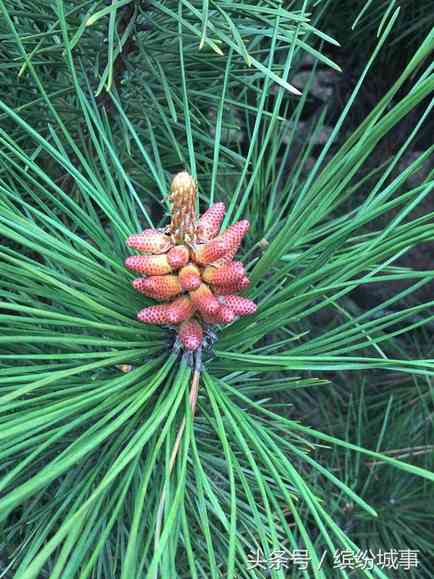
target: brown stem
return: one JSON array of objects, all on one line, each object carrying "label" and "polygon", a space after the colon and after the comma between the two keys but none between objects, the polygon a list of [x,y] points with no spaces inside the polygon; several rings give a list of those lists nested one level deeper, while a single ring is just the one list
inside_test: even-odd
[{"label": "brown stem", "polygon": [[[200,374],[200,369],[201,368],[197,369],[197,361],[193,374],[189,397],[191,411],[193,418],[195,414],[199,388]],[[185,427],[186,420],[184,416],[176,438],[172,452],[169,463],[169,476],[173,469],[179,449]],[[200,351],[199,349],[196,356],[196,360],[200,357]]]},{"label": "brown stem", "polygon": [[[174,467],[181,443],[186,423],[186,417],[184,416],[177,434],[170,458],[169,463],[169,468],[168,477],[164,485],[159,504],[157,514],[155,537],[155,549],[157,549],[160,540],[163,514],[166,498],[167,484]],[[195,358],[195,366],[192,379],[189,396],[189,399],[192,417],[194,417],[197,403],[200,381],[202,354],[202,348],[199,348],[196,353]]]}]

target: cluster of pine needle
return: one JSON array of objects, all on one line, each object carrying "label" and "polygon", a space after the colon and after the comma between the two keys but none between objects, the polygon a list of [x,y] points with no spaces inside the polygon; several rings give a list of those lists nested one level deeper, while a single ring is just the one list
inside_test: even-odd
[{"label": "cluster of pine needle", "polygon": [[[339,2],[335,0],[244,1],[160,0],[0,0],[0,577],[20,579],[259,579],[363,577],[429,579],[433,574],[433,324],[433,266],[414,258],[431,254],[434,235],[432,148],[433,35],[424,12],[416,2]],[[361,93],[380,75],[384,90],[374,98],[361,100]]]}]

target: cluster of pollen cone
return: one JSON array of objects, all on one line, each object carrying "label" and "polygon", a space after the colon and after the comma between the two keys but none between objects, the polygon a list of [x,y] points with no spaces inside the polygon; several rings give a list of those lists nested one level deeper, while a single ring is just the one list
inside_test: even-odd
[{"label": "cluster of pollen cone", "polygon": [[127,245],[139,251],[141,255],[129,256],[125,262],[125,267],[142,275],[133,282],[134,289],[161,303],[144,308],[138,314],[138,320],[148,324],[176,326],[181,344],[186,350],[195,351],[202,345],[204,336],[204,325],[227,324],[239,316],[245,316],[256,312],[256,306],[253,301],[235,294],[248,287],[249,283],[242,263],[233,259],[249,226],[247,219],[235,223],[219,234],[225,211],[224,203],[215,203],[197,220],[195,211],[196,186],[191,176],[185,172],[175,175],[171,185],[171,224],[165,229],[147,229],[128,238]]}]

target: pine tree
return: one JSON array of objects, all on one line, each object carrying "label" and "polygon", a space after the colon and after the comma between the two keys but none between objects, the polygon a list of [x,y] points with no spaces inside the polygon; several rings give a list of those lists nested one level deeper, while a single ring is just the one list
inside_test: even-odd
[{"label": "pine tree", "polygon": [[[433,299],[420,297],[433,281],[434,272],[402,265],[402,256],[434,240],[433,213],[422,209],[432,193],[432,169],[413,182],[432,157],[432,144],[403,167],[402,160],[426,126],[433,104],[432,31],[422,39],[394,83],[355,129],[346,123],[369,73],[391,40],[400,12],[394,5],[374,18],[377,41],[349,98],[331,130],[326,123],[333,101],[321,104],[314,122],[304,127],[318,67],[341,74],[331,55],[337,44],[322,25],[334,2],[255,2],[146,0],[102,2],[1,0],[0,173],[1,362],[0,367],[0,559],[6,578],[114,579],[276,577],[432,577],[432,423],[434,362],[432,356]],[[195,256],[193,265],[233,317],[208,319],[206,313],[195,318],[206,333],[190,346],[198,328],[179,329],[184,318],[164,319],[161,325],[146,324],[137,314],[169,296],[142,284],[148,295],[136,291],[132,283],[144,261],[132,260],[131,237],[149,229],[173,234],[174,209],[169,187],[175,175],[186,170],[197,185],[194,216],[224,202],[221,232],[241,221],[249,223],[235,259],[241,264],[219,274]],[[415,110],[418,118],[390,156],[370,165],[382,142]],[[224,276],[236,276],[239,267],[251,283],[230,288],[251,303],[248,316],[218,289]],[[363,308],[353,298],[359,287],[391,287],[387,296]],[[179,271],[164,257],[165,271],[179,286]],[[195,228],[189,251],[200,241]],[[170,246],[146,254],[166,255]]]}]

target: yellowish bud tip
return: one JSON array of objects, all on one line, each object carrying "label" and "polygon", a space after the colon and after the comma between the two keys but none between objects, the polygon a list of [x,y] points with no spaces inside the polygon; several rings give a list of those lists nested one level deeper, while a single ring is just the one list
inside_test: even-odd
[{"label": "yellowish bud tip", "polygon": [[170,232],[172,237],[172,241],[177,244],[187,242],[191,243],[195,241],[196,219],[195,208],[197,187],[195,182],[191,175],[185,171],[176,174],[172,181],[170,199],[172,202]]},{"label": "yellowish bud tip", "polygon": [[191,193],[195,194],[196,190],[196,184],[194,180],[188,172],[184,171],[175,175],[172,181],[171,186],[171,192],[176,195],[178,193]]}]

